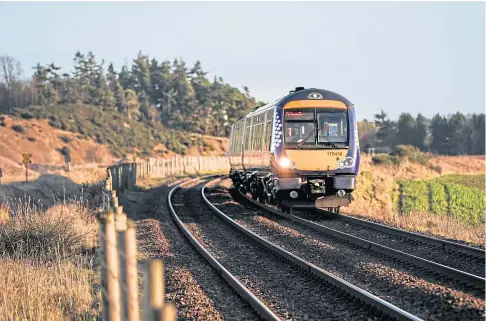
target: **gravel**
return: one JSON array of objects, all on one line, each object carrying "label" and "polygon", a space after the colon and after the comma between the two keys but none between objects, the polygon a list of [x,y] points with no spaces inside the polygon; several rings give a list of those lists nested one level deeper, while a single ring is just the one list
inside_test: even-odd
[{"label": "gravel", "polygon": [[370,309],[354,300],[342,292],[313,277],[265,250],[250,239],[225,223],[205,205],[202,205],[200,189],[190,188],[185,188],[178,191],[174,196],[173,202],[180,218],[205,247],[233,274],[280,317],[285,320],[383,320],[380,316],[374,315]]},{"label": "gravel", "polygon": [[324,214],[314,215],[310,216],[301,212],[296,212],[294,215],[309,219],[310,218],[318,224],[361,238],[404,252],[417,256],[473,274],[484,277],[485,263],[484,259],[462,253],[444,249],[439,246],[433,245],[423,242],[413,240],[408,238],[386,233],[375,229],[344,221],[334,217],[329,217]]},{"label": "gravel", "polygon": [[166,289],[165,300],[176,304],[178,311],[178,320],[261,320],[247,303],[238,296],[234,291],[198,253],[179,230],[173,221],[167,209],[166,198],[171,187],[163,185],[144,192],[127,191],[119,200],[128,216],[137,222],[137,237],[139,250],[145,258],[160,258],[164,261]]},{"label": "gravel", "polygon": [[410,264],[406,264],[348,243],[324,236],[320,233],[285,220],[276,219],[270,220],[256,214],[260,211],[236,203],[225,188],[220,187],[207,191],[209,199],[224,212],[229,214],[241,224],[268,240],[358,286],[390,302],[407,311],[427,320],[484,320],[484,292],[466,288],[462,284],[442,279],[438,276]]}]

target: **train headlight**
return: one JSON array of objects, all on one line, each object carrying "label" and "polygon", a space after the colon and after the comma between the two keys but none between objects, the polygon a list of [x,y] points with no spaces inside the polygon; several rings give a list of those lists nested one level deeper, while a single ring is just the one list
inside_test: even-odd
[{"label": "train headlight", "polygon": [[295,168],[295,162],[294,162],[289,159],[285,157],[282,157],[279,162],[280,166],[283,168]]},{"label": "train headlight", "polygon": [[349,168],[353,167],[354,163],[354,159],[351,157],[346,157],[346,158],[338,163],[339,168]]}]

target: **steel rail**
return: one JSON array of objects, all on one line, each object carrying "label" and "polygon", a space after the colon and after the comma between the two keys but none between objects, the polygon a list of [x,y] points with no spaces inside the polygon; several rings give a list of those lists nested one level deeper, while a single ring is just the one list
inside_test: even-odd
[{"label": "steel rail", "polygon": [[327,234],[340,239],[394,258],[412,263],[419,266],[426,268],[434,272],[439,272],[444,275],[452,278],[456,280],[461,280],[484,290],[485,284],[485,279],[479,276],[444,265],[388,247],[330,228],[296,216],[282,213],[275,209],[255,201],[238,191],[240,195],[253,204],[275,215],[307,227],[313,230]]},{"label": "steel rail", "polygon": [[317,212],[323,212],[327,214],[332,214],[344,221],[351,223],[378,230],[385,233],[415,240],[421,242],[439,246],[446,250],[450,250],[466,254],[480,258],[485,259],[485,250],[465,245],[420,234],[400,229],[382,224],[361,219],[345,215],[332,213],[324,210],[318,209]]},{"label": "steel rail", "polygon": [[392,304],[356,286],[311,263],[272,243],[245,228],[226,215],[208,200],[205,194],[206,187],[211,181],[202,186],[201,193],[203,199],[208,206],[220,217],[227,223],[246,235],[256,242],[282,258],[320,279],[340,289],[358,300],[363,302],[369,306],[374,308],[391,318],[398,320],[413,320],[417,321],[422,319],[408,312],[403,310]]},{"label": "steel rail", "polygon": [[265,320],[274,321],[281,321],[281,319],[277,316],[262,302],[252,293],[233,275],[211,255],[195,237],[191,233],[177,215],[172,203],[172,197],[177,190],[183,185],[185,185],[200,179],[207,179],[216,176],[222,176],[220,175],[208,175],[210,176],[199,177],[185,181],[177,185],[169,192],[167,200],[169,209],[172,217],[178,227],[183,233],[189,241],[206,260],[231,287],[250,305],[259,316]]}]

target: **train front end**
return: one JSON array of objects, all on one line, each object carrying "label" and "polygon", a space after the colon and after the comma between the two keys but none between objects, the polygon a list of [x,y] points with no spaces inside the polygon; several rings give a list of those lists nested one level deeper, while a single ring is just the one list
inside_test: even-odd
[{"label": "train front end", "polygon": [[352,193],[356,186],[356,180],[359,169],[360,156],[357,123],[354,106],[344,97],[331,91],[315,89],[298,90],[279,102],[276,109],[273,136],[272,171],[274,175],[272,190],[283,207],[311,207],[326,208],[336,212],[341,206],[346,206],[353,200]]}]

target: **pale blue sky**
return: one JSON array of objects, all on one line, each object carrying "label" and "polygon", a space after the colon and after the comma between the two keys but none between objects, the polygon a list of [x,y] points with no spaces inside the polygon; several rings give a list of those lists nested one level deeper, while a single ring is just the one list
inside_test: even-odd
[{"label": "pale blue sky", "polygon": [[356,105],[359,119],[370,118],[382,108],[393,118],[406,111],[416,114],[420,112],[429,117],[438,112],[446,114],[460,110],[465,113],[485,112],[485,4],[481,2],[244,2],[142,2],[28,3],[2,2],[0,6],[0,54],[12,55],[21,62],[25,74],[31,73],[30,67],[36,64],[54,62],[70,71],[75,50],[87,51],[92,50],[98,58],[113,62],[118,70],[125,60],[131,61],[139,50],[161,60],[182,57],[191,65],[197,60],[201,61],[204,69],[223,78],[233,86],[249,86],[251,93],[260,100],[271,101],[284,95],[295,86],[324,88],[343,94]]}]

